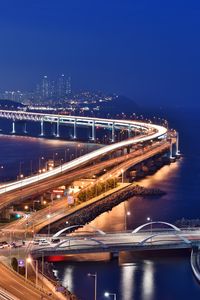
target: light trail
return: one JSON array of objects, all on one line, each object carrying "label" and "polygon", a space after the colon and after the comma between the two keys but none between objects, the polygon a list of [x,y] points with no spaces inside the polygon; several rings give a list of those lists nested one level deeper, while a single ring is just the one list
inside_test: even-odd
[{"label": "light trail", "polygon": [[71,170],[77,167],[80,167],[91,161],[108,153],[113,151],[147,141],[153,140],[160,137],[164,137],[167,132],[167,128],[163,127],[163,126],[136,121],[110,119],[92,118],[71,116],[59,115],[47,115],[36,113],[31,113],[16,111],[17,112],[7,111],[0,111],[0,117],[2,117],[2,112],[9,114],[11,119],[12,114],[25,116],[35,116],[39,118],[44,118],[44,116],[50,118],[56,119],[71,120],[80,120],[85,121],[85,126],[90,126],[92,125],[86,122],[95,121],[96,126],[100,126],[97,124],[107,124],[110,128],[110,124],[113,123],[120,126],[125,126],[133,130],[134,128],[138,129],[139,128],[144,130],[148,134],[144,134],[137,137],[132,138],[103,147],[73,160],[53,169],[41,174],[34,175],[30,177],[24,178],[17,181],[4,184],[0,187],[0,194],[3,194],[7,192],[16,190],[21,188],[41,181],[49,178],[53,176],[58,175]]}]

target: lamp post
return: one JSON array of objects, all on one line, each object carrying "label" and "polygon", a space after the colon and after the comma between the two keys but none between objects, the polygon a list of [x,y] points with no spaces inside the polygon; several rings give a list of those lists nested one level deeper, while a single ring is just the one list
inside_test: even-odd
[{"label": "lamp post", "polygon": [[[151,237],[152,235],[152,218],[148,217],[147,216],[147,221],[150,222],[151,222]],[[151,238],[151,245],[152,243],[152,236]]]},{"label": "lamp post", "polygon": [[122,183],[124,183],[124,171],[125,170],[121,169],[122,179]]},{"label": "lamp post", "polygon": [[35,206],[34,205],[35,203],[39,203],[41,201],[39,200],[33,200],[33,213],[35,210]]},{"label": "lamp post", "polygon": [[126,203],[124,200],[124,228],[126,232],[127,230],[127,217],[131,215],[131,212],[129,211],[127,211],[126,206],[125,202]]},{"label": "lamp post", "polygon": [[64,154],[65,160],[64,160],[66,163],[67,159],[67,151],[69,155],[69,150],[71,149],[68,148],[64,150]]},{"label": "lamp post", "polygon": [[47,213],[48,223],[48,236],[50,239],[50,220],[51,216],[50,211],[48,215]]},{"label": "lamp post", "polygon": [[28,257],[27,259],[26,257],[25,268],[25,278],[27,281],[28,275],[28,264],[30,264],[34,261],[35,261],[36,265],[36,276],[35,285],[37,288],[38,284],[38,261],[36,260],[34,260],[30,257]]},{"label": "lamp post", "polygon": [[108,297],[113,296],[113,300],[117,300],[117,296],[116,293],[105,292],[104,295],[106,298],[110,298]]},{"label": "lamp post", "polygon": [[53,151],[53,162],[55,167],[55,155],[57,158],[58,154],[57,151],[55,154]]},{"label": "lamp post", "polygon": [[78,148],[82,147],[81,146],[79,143],[76,147],[76,158],[79,156],[80,152],[80,150],[78,155]]},{"label": "lamp post", "polygon": [[89,278],[90,277],[93,277],[94,279],[94,300],[97,300],[97,273],[95,272],[96,273],[91,274],[93,273],[88,273]]},{"label": "lamp post", "polygon": [[[0,169],[3,170],[4,168],[3,164],[2,166],[1,164]],[[1,182],[3,182],[3,176],[1,176]],[[2,171],[2,173],[3,173],[3,172]]]},{"label": "lamp post", "polygon": [[19,167],[19,178],[22,178],[23,177],[22,170],[22,166],[23,162],[21,161],[20,160]]}]

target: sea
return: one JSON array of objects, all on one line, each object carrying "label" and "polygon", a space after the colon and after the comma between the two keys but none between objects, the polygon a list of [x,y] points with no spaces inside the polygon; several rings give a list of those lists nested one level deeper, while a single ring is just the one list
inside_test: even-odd
[{"label": "sea", "polygon": [[[158,108],[156,112],[150,108],[145,115],[152,117],[153,113],[163,118],[167,118],[171,127],[179,130],[181,159],[162,168],[153,175],[147,177],[137,182],[142,186],[161,189],[167,193],[163,196],[153,199],[133,197],[115,207],[109,212],[103,213],[89,224],[105,231],[117,231],[124,230],[126,222],[127,229],[131,230],[146,222],[148,216],[154,221],[164,221],[174,223],[180,218],[195,219],[200,218],[200,120],[200,109],[194,108],[177,107],[169,109]],[[173,300],[200,299],[200,285],[194,277],[190,265],[190,258],[189,254],[161,255],[157,253],[156,255],[146,255],[142,257],[137,257],[133,255],[125,255],[121,262],[118,258],[111,260],[87,261],[73,261],[58,262],[53,265],[55,273],[62,284],[78,296],[79,300],[94,300],[94,277],[88,277],[88,273],[97,273],[97,300],[105,300],[104,291],[116,294],[117,300]],[[23,130],[20,136],[11,135],[11,122],[0,120],[0,167],[0,181],[14,180],[21,173],[28,174],[40,167],[44,160],[50,159],[56,156],[58,160],[69,160],[71,155],[77,155],[77,142],[37,137],[38,128],[33,123],[26,128],[31,131],[31,137],[23,136]],[[81,143],[81,148],[86,152],[96,149],[99,145],[89,143],[85,144]],[[125,218],[125,214],[128,210],[130,214]]]}]

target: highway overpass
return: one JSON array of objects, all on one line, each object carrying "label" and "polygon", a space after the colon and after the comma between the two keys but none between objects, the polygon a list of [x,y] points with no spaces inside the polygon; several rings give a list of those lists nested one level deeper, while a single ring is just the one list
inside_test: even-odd
[{"label": "highway overpass", "polygon": [[129,131],[136,129],[141,129],[142,134],[126,140],[108,145],[92,152],[82,156],[44,173],[35,175],[25,178],[21,178],[20,180],[3,184],[1,185],[0,190],[0,194],[4,194],[10,191],[15,191],[31,185],[32,184],[37,184],[42,181],[47,180],[47,181],[54,176],[59,176],[64,173],[69,172],[77,168],[79,169],[82,167],[98,158],[123,148],[132,146],[138,143],[142,143],[148,141],[154,140],[160,138],[166,138],[167,132],[169,131],[165,127],[149,123],[127,120],[103,119],[99,118],[77,117],[61,115],[40,114],[36,113],[30,113],[22,111],[8,111],[0,110],[0,117],[16,120],[16,119],[25,120],[33,120],[43,122],[56,122],[60,124],[74,124],[82,126],[93,126],[94,129],[96,125],[97,126],[108,127],[112,126],[112,128],[119,127],[121,126],[122,128],[126,127]]}]

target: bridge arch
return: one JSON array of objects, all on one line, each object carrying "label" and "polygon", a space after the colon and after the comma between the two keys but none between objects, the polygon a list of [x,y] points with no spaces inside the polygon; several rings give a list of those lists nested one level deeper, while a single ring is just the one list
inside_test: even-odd
[{"label": "bridge arch", "polygon": [[[75,228],[84,227],[85,225],[81,224],[79,225],[75,225],[69,226],[63,229],[62,229],[53,235],[53,238],[60,236],[61,234],[70,230],[71,229]],[[107,234],[103,231],[93,226],[89,225],[87,225],[88,226],[94,230],[94,232],[97,232],[101,235],[103,235]]]},{"label": "bridge arch", "polygon": [[[143,245],[147,242],[155,237],[160,236],[164,236],[164,235],[157,233],[159,234],[154,234],[147,237],[142,240],[143,241],[138,242],[138,245]],[[187,244],[190,244],[191,243],[190,240],[189,240],[186,238],[180,235],[175,232],[172,232],[174,235],[178,237],[182,240]]]},{"label": "bridge arch", "polygon": [[132,233],[136,233],[138,232],[145,227],[150,226],[148,225],[159,224],[165,225],[175,230],[176,231],[180,232],[181,230],[176,226],[170,223],[161,221],[156,221],[152,222],[149,222],[142,225],[133,230]]},{"label": "bridge arch", "polygon": [[70,241],[92,241],[99,245],[100,245],[105,248],[106,247],[105,243],[94,238],[86,237],[88,238],[76,238],[70,237],[66,240],[64,240],[59,243],[56,245],[55,245],[54,249],[63,248],[65,248],[61,246],[67,243],[68,243],[68,246],[70,246]]}]

